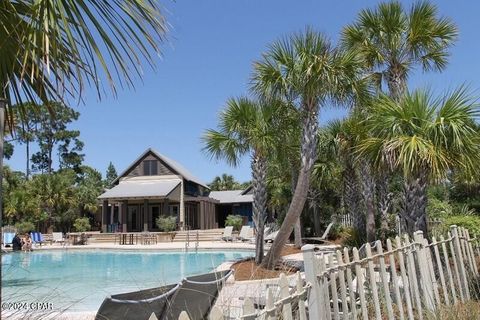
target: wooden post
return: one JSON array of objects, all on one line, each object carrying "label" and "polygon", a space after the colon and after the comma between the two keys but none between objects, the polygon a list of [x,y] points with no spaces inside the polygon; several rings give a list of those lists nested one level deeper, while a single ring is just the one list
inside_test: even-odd
[{"label": "wooden post", "polygon": [[425,250],[423,240],[423,231],[417,231],[414,233],[415,249],[417,259],[420,279],[419,280],[421,287],[422,292],[421,293],[425,303],[425,306],[428,310],[433,311],[435,310],[435,306],[433,294],[433,290],[429,272],[429,269]]},{"label": "wooden post", "polygon": [[102,232],[105,233],[107,232],[108,216],[108,200],[103,200],[102,205],[102,219],[101,224],[102,222]]},{"label": "wooden post", "polygon": [[143,231],[146,232],[147,232],[149,227],[148,225],[149,203],[148,199],[146,199],[144,200],[143,211]]},{"label": "wooden post", "polygon": [[321,292],[320,285],[317,277],[318,271],[317,258],[315,257],[314,246],[310,244],[302,246],[302,252],[304,260],[305,276],[306,281],[311,284],[311,290],[310,295],[308,299],[309,317],[311,319],[325,320],[323,309],[323,292]]},{"label": "wooden post", "polygon": [[452,232],[454,245],[455,255],[457,258],[459,263],[457,264],[459,265],[461,288],[463,292],[466,299],[466,300],[470,300],[470,295],[468,285],[468,281],[464,264],[464,258],[463,258],[461,246],[458,231],[457,225],[453,225],[450,227]]}]

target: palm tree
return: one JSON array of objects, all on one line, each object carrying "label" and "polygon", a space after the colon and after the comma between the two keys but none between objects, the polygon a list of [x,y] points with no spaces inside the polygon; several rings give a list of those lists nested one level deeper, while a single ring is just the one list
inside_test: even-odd
[{"label": "palm tree", "polygon": [[430,181],[439,181],[446,178],[447,174],[454,168],[460,168],[469,172],[475,169],[475,165],[480,161],[480,137],[476,131],[475,120],[480,114],[478,104],[468,94],[466,89],[462,87],[439,99],[433,99],[428,92],[420,90],[406,94],[399,102],[388,96],[382,95],[372,103],[369,114],[364,122],[371,135],[358,146],[358,155],[369,159],[377,168],[388,166],[393,170],[400,170],[404,177],[404,190],[403,207],[400,213],[407,230],[411,234],[417,230],[422,230],[427,235],[427,223],[426,210],[427,200],[426,187]]},{"label": "palm tree", "polygon": [[280,256],[281,251],[303,209],[308,193],[311,171],[317,155],[318,114],[321,106],[325,105],[329,100],[342,101],[352,92],[362,87],[355,80],[360,72],[360,64],[355,54],[343,52],[332,46],[329,40],[317,32],[307,29],[307,31],[273,43],[260,61],[254,63],[254,73],[252,79],[252,88],[260,97],[277,97],[284,100],[293,105],[299,110],[302,118],[301,157],[301,163],[295,190],[288,212],[276,238],[264,261],[261,266],[272,269]]},{"label": "palm tree", "polygon": [[274,143],[275,131],[274,122],[278,121],[277,112],[278,106],[274,103],[261,104],[248,98],[228,99],[225,110],[220,115],[219,130],[207,130],[203,138],[204,150],[216,159],[224,159],[231,165],[236,166],[244,155],[250,154],[253,184],[253,216],[256,232],[256,250],[255,263],[260,264],[264,256],[263,246],[264,242],[263,237],[267,206],[267,186],[266,182],[267,166],[267,159]]},{"label": "palm tree", "polygon": [[[419,64],[424,71],[436,70],[441,71],[446,67],[448,60],[448,50],[455,40],[458,33],[456,26],[447,18],[438,16],[436,6],[426,1],[418,2],[412,5],[409,11],[405,10],[400,2],[396,1],[380,3],[376,9],[366,9],[360,12],[356,22],[344,28],[342,35],[342,45],[349,50],[353,50],[362,56],[366,68],[376,79],[379,91],[385,82],[390,96],[397,100],[401,98],[407,87],[407,80],[412,70]],[[381,233],[386,234],[388,227],[387,218],[391,203],[391,195],[388,190],[392,174],[385,168],[373,172],[365,161],[361,160],[360,169],[363,170],[361,176],[363,194],[367,205],[367,215],[370,221],[367,225],[367,234],[374,235],[375,225],[370,210],[379,211],[382,223]],[[376,192],[377,208],[373,205],[373,198]]]},{"label": "palm tree", "polygon": [[458,36],[457,26],[449,19],[444,17],[438,17],[436,6],[427,1],[420,1],[413,4],[408,13],[399,1],[390,2],[380,3],[376,9],[366,9],[361,11],[355,23],[345,27],[342,33],[342,43],[346,48],[354,50],[362,56],[368,69],[377,76],[378,84],[386,82],[391,97],[398,100],[406,90],[409,73],[419,64],[424,71],[442,71],[446,67],[449,55],[448,50]]},{"label": "palm tree", "polygon": [[218,191],[231,190],[235,190],[241,188],[241,185],[236,181],[232,175],[229,175],[225,173],[220,176],[216,176],[213,181],[209,184],[209,187],[213,190]]}]

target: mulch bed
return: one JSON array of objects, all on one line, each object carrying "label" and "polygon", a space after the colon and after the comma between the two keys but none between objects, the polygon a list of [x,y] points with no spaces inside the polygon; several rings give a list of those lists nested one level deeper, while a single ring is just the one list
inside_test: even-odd
[{"label": "mulch bed", "polygon": [[[231,268],[234,269],[235,281],[254,280],[269,279],[274,278],[278,278],[281,273],[288,275],[293,274],[298,270],[290,266],[282,265],[278,269],[272,270],[265,269],[260,267],[256,265],[254,259],[251,260],[243,261],[235,263]],[[301,250],[293,247],[294,246],[285,246],[282,250],[281,256],[284,256],[297,253],[301,253]]]}]

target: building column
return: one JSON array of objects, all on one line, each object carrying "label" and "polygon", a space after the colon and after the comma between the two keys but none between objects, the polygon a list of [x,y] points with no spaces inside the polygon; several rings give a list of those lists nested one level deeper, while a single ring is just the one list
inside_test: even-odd
[{"label": "building column", "polygon": [[121,212],[122,228],[122,232],[127,232],[127,218],[128,202],[129,201],[125,200],[121,202]]},{"label": "building column", "polygon": [[205,226],[205,202],[203,201],[199,201],[199,212],[198,212],[200,219],[200,229],[206,229]]},{"label": "building column", "polygon": [[113,203],[111,204],[110,217],[110,224],[112,224],[113,226],[114,220],[114,215],[115,203]]},{"label": "building column", "polygon": [[108,200],[103,200],[102,207],[102,219],[101,224],[102,222],[102,232],[105,233],[107,232],[108,216]]},{"label": "building column", "polygon": [[184,197],[184,187],[183,178],[180,185],[181,188],[180,193],[179,213],[179,220],[180,230],[184,230],[185,228],[185,216]]},{"label": "building column", "polygon": [[143,231],[148,231],[148,215],[149,203],[148,199],[146,199],[144,200],[143,213]]}]

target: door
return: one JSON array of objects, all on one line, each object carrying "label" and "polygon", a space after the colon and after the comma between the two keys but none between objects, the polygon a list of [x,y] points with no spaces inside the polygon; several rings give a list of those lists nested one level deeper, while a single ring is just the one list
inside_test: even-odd
[{"label": "door", "polygon": [[139,228],[139,220],[138,222],[139,217],[139,213],[138,206],[129,206],[128,208],[127,221],[127,230],[130,231],[140,231]]}]

